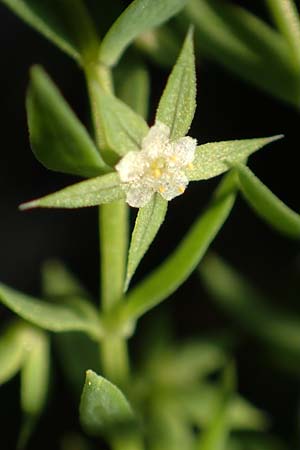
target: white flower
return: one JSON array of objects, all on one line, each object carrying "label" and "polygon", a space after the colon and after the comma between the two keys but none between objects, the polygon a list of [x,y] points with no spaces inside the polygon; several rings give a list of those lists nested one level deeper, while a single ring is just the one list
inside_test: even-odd
[{"label": "white flower", "polygon": [[181,194],[185,191],[189,181],[185,173],[185,168],[191,165],[195,155],[195,151],[197,143],[195,139],[187,136],[173,141],[170,140],[170,128],[161,122],[156,122],[156,124],[150,128],[148,133],[142,141],[142,146],[140,151],[131,151],[124,156],[115,167],[119,174],[122,185],[126,193],[126,200],[129,205],[133,207],[143,207],[148,203],[155,192],[159,193],[168,201]]}]

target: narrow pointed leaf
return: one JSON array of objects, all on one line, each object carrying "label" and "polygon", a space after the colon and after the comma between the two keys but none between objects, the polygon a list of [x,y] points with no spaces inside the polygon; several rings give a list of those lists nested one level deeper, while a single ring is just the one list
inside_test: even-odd
[{"label": "narrow pointed leaf", "polygon": [[49,378],[49,367],[50,361],[49,340],[46,334],[40,331],[35,330],[35,331],[32,341],[31,349],[29,350],[21,371],[21,406],[24,417],[24,421],[20,431],[18,449],[25,448],[28,440],[45,405],[48,388]]},{"label": "narrow pointed leaf", "polygon": [[20,323],[16,323],[9,326],[6,330],[0,337],[0,385],[7,381],[11,378],[19,371],[22,366],[26,353],[25,345],[23,345],[27,342],[26,333],[26,329]]},{"label": "narrow pointed leaf", "polygon": [[281,138],[283,136],[279,135],[274,137],[239,140],[216,142],[209,143],[201,145],[196,148],[195,158],[191,168],[186,171],[188,178],[192,181],[208,179],[221,174],[229,169],[229,163],[241,162],[253,153],[268,144]]},{"label": "narrow pointed leaf", "polygon": [[137,318],[172,294],[188,277],[196,267],[227,218],[232,208],[235,199],[236,181],[234,174],[230,173],[221,183],[214,196],[211,203],[203,214],[202,213],[175,251],[168,257],[166,261],[153,272],[142,282],[130,292],[127,297],[127,302],[121,306],[121,314],[123,314],[124,320]]},{"label": "narrow pointed leaf", "polygon": [[98,46],[98,39],[92,23],[83,2],[79,0],[0,0],[6,5],[16,14],[27,23],[43,35],[76,60],[80,60],[82,56],[86,57],[95,52]]},{"label": "narrow pointed leaf", "polygon": [[133,275],[141,260],[151,244],[164,220],[167,210],[168,202],[158,194],[155,194],[148,204],[139,210],[132,235],[129,251],[128,259],[127,272],[125,284],[125,289],[126,291]]},{"label": "narrow pointed leaf", "polygon": [[115,22],[107,33],[102,42],[100,49],[100,61],[108,66],[112,66],[116,64],[124,51],[135,38],[140,34],[152,28],[160,25],[176,14],[184,7],[186,0],[134,0]]},{"label": "narrow pointed leaf", "polygon": [[124,193],[121,187],[119,178],[117,173],[112,173],[98,177],[72,185],[54,193],[38,199],[20,205],[20,209],[23,210],[35,208],[39,207],[44,208],[77,208],[93,206],[105,203],[109,203],[124,197]]},{"label": "narrow pointed leaf", "polygon": [[119,388],[91,370],[86,371],[86,379],[82,394],[80,406],[80,416],[81,424],[87,432],[93,435],[97,435],[106,436],[112,433],[121,433],[123,429],[130,428],[133,426],[136,420],[129,402]]},{"label": "narrow pointed leaf", "polygon": [[0,286],[0,301],[11,310],[24,319],[40,327],[48,330],[57,332],[70,331],[82,331],[94,337],[99,337],[102,333],[101,325],[96,310],[92,319],[90,314],[84,315],[82,310],[75,301],[74,306],[70,305],[62,305],[45,302],[10,288],[1,283]]},{"label": "narrow pointed leaf", "polygon": [[105,164],[92,140],[86,130],[65,101],[52,81],[41,67],[35,66],[31,72],[31,80],[27,96],[27,108],[29,131],[32,149],[36,157],[43,165],[49,169],[61,172],[74,174],[85,177],[92,177],[108,171],[109,167]]},{"label": "narrow pointed leaf", "polygon": [[271,348],[275,346],[286,353],[290,353],[299,356],[300,340],[300,317],[293,315],[289,315],[268,305],[266,298],[243,277],[220,258],[215,255],[209,255],[199,268],[201,278],[212,299],[226,312],[238,322],[242,327],[265,343],[270,344]]},{"label": "narrow pointed leaf", "polygon": [[95,87],[95,90],[97,113],[101,122],[106,141],[110,149],[120,156],[124,155],[130,151],[136,151],[140,150],[143,137],[148,133],[148,126],[142,117],[131,109],[130,107],[123,102],[112,95],[106,94],[99,89]]},{"label": "narrow pointed leaf", "polygon": [[149,74],[146,67],[138,60],[134,60],[119,69],[117,76],[116,85],[117,96],[137,113],[146,119],[148,114],[150,83]]},{"label": "narrow pointed leaf", "polygon": [[283,234],[293,238],[300,239],[300,215],[295,212],[288,207],[265,186],[253,173],[249,168],[241,164],[235,165],[234,167],[238,174],[239,182],[242,193],[249,204],[260,217],[273,228]]},{"label": "narrow pointed leaf", "polygon": [[177,61],[170,75],[166,87],[160,100],[155,119],[169,126],[171,131],[170,135],[173,140],[186,135],[193,119],[196,107],[196,85],[195,62],[193,43],[193,34],[191,30],[188,33]]}]

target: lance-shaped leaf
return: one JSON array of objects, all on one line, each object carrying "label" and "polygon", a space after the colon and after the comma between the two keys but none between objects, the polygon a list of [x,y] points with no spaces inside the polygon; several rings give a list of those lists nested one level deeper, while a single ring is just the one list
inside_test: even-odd
[{"label": "lance-shaped leaf", "polygon": [[14,323],[7,328],[0,338],[0,384],[4,383],[14,376],[20,369],[22,365],[27,351],[26,346],[28,339],[27,327],[24,327],[23,324],[18,323]]},{"label": "lance-shaped leaf", "polygon": [[111,173],[72,185],[54,193],[41,198],[30,201],[20,205],[20,209],[23,210],[40,207],[45,208],[77,208],[93,206],[105,203],[109,203],[124,197],[124,193],[121,187],[119,177],[117,173]]},{"label": "lance-shaped leaf", "polygon": [[98,375],[90,369],[86,374],[86,379],[82,394],[80,406],[80,416],[81,424],[89,434],[106,436],[115,433],[120,433],[135,426],[136,422],[136,418],[128,401],[119,388],[104,378]]},{"label": "lance-shaped leaf", "polygon": [[192,181],[208,179],[226,172],[231,164],[235,162],[242,162],[253,153],[266,145],[281,138],[282,134],[274,137],[262,138],[239,140],[216,142],[209,143],[201,145],[196,148],[195,157],[192,166],[186,171],[188,178]]},{"label": "lance-shaped leaf", "polygon": [[148,114],[149,95],[150,87],[150,80],[148,70],[141,61],[135,59],[129,60],[129,63],[120,67],[117,73],[116,80],[116,88],[117,96],[137,113],[146,119]]},{"label": "lance-shaped leaf", "polygon": [[56,87],[42,68],[36,66],[31,71],[31,80],[27,96],[27,108],[29,131],[32,149],[36,157],[43,165],[49,169],[61,172],[74,174],[85,177],[92,177],[108,171],[109,167],[105,164],[92,140],[84,127],[75,115],[61,95]]},{"label": "lance-shaped leaf", "polygon": [[286,235],[293,238],[300,239],[300,215],[295,212],[288,207],[265,186],[253,173],[249,168],[241,164],[234,164],[233,166],[238,174],[239,182],[242,193],[249,204],[260,217],[273,228]]},{"label": "lance-shaped leaf", "polygon": [[91,312],[91,306],[89,307],[88,312],[83,309],[80,301],[79,305],[75,300],[74,304],[62,305],[45,302],[41,300],[19,292],[0,283],[0,301],[11,310],[24,319],[40,327],[48,330],[57,332],[72,331],[80,331],[85,332],[93,337],[98,338],[102,335],[102,327],[96,310],[94,310],[93,318]]},{"label": "lance-shaped leaf", "polygon": [[134,273],[141,260],[151,244],[164,220],[166,214],[168,202],[158,194],[155,194],[151,199],[144,207],[140,208],[136,218],[136,220],[131,240],[128,257],[127,271],[125,285],[125,292]]},{"label": "lance-shaped leaf", "polygon": [[64,51],[77,60],[81,59],[82,55],[86,56],[96,52],[98,45],[98,39],[91,21],[83,2],[79,0],[0,0],[6,5],[16,14],[27,23],[53,42]]},{"label": "lance-shaped leaf", "polygon": [[158,26],[166,21],[184,7],[186,0],[134,0],[115,22],[107,33],[102,42],[100,49],[100,58],[101,62],[107,65],[112,66],[116,64],[124,51],[133,40],[140,34],[154,27]]},{"label": "lance-shaped leaf", "polygon": [[21,428],[19,437],[18,448],[21,449],[25,448],[27,442],[45,405],[48,388],[49,378],[49,367],[50,361],[49,340],[46,334],[38,330],[33,330],[33,333],[31,345],[21,371],[21,406],[24,417],[23,425]]},{"label": "lance-shaped leaf", "polygon": [[230,173],[222,182],[214,195],[211,203],[203,214],[202,213],[175,251],[168,257],[166,261],[128,294],[127,301],[120,306],[120,311],[124,318],[128,320],[137,318],[172,294],[188,277],[195,268],[205,253],[208,247],[222,226],[229,214],[233,205],[235,199],[236,185],[236,180],[234,174]]},{"label": "lance-shaped leaf", "polygon": [[271,348],[278,348],[284,351],[284,354],[289,353],[297,356],[298,359],[300,344],[300,318],[294,315],[289,315],[270,306],[264,296],[257,290],[243,277],[220,258],[215,255],[209,255],[199,268],[202,281],[213,299],[216,303],[239,323],[245,329],[265,343],[270,344]]},{"label": "lance-shaped leaf", "polygon": [[142,117],[131,109],[130,107],[123,102],[112,95],[104,93],[100,88],[94,85],[94,90],[96,102],[96,110],[102,125],[107,145],[117,154],[121,156],[125,155],[128,151],[138,151],[141,147],[142,140],[148,131],[148,126]]},{"label": "lance-shaped leaf", "polygon": [[169,126],[171,139],[175,139],[184,136],[189,129],[194,116],[196,105],[196,85],[195,62],[193,44],[193,35],[191,29],[188,33],[177,61],[169,77],[166,87],[160,100],[156,115],[157,120]]}]

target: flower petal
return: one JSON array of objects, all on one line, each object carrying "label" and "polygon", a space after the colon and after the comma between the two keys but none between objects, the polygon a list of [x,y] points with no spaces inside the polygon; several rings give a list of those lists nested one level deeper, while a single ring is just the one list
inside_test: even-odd
[{"label": "flower petal", "polygon": [[183,167],[189,164],[194,160],[196,147],[197,145],[197,140],[187,136],[179,139],[169,144],[166,150],[166,154],[170,158],[168,162],[172,166]]},{"label": "flower petal", "polygon": [[135,207],[139,208],[144,206],[149,202],[151,198],[154,193],[153,189],[152,189],[148,186],[140,184],[131,184],[126,187],[126,201],[131,207]]},{"label": "flower petal", "polygon": [[162,196],[164,198],[169,201],[178,196],[182,194],[185,190],[189,182],[188,178],[185,175],[182,171],[177,171],[177,170],[170,174],[170,176],[162,181],[161,185],[158,191]]},{"label": "flower petal", "polygon": [[157,121],[149,130],[148,134],[145,136],[142,142],[142,150],[147,150],[145,151],[156,149],[160,152],[161,152],[161,150],[169,141],[170,132],[170,128],[166,125],[161,122]]},{"label": "flower petal", "polygon": [[132,182],[136,180],[143,175],[144,171],[145,163],[143,155],[139,152],[135,151],[130,151],[121,159],[115,167],[119,174],[120,178],[122,182]]}]

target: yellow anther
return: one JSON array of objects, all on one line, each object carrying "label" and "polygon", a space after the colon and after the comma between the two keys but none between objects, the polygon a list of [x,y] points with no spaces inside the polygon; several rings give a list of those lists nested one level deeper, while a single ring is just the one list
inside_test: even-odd
[{"label": "yellow anther", "polygon": [[184,185],[180,185],[178,189],[179,189],[179,192],[183,193],[185,190],[185,186]]},{"label": "yellow anther", "polygon": [[194,167],[193,163],[189,163],[187,166],[189,170],[190,168],[192,170]]},{"label": "yellow anther", "polygon": [[160,178],[162,173],[160,169],[159,168],[155,168],[154,170],[153,168],[153,176],[156,178]]},{"label": "yellow anther", "polygon": [[165,187],[163,186],[159,186],[159,192],[161,193],[165,192]]},{"label": "yellow anther", "polygon": [[178,160],[177,156],[176,155],[172,155],[170,158],[171,161],[173,162],[177,162]]}]

